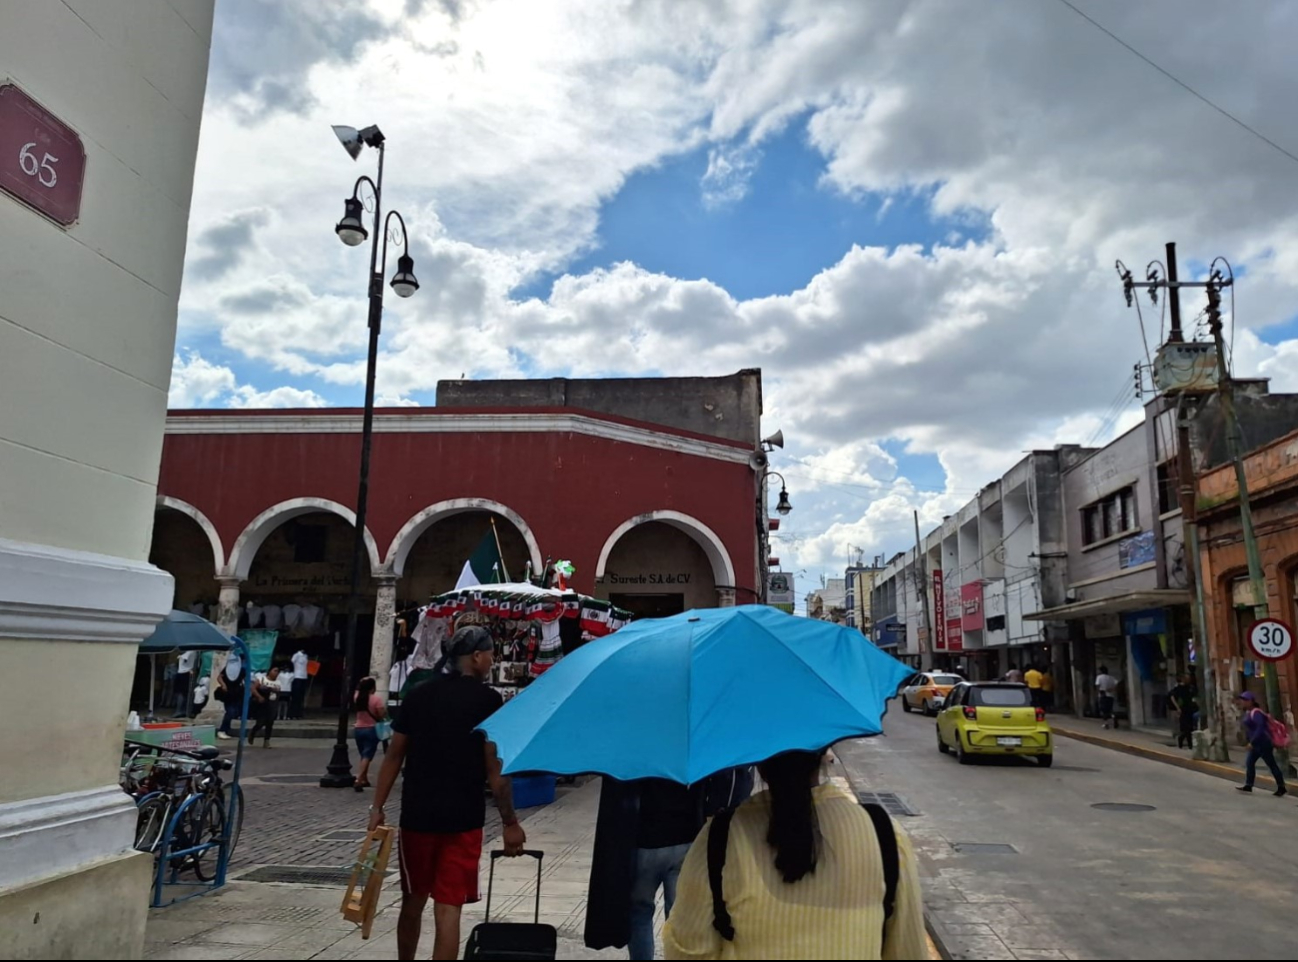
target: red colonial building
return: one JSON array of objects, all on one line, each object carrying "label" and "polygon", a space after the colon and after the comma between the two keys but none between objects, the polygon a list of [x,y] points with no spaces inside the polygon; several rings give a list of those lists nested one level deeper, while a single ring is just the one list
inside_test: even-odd
[{"label": "red colonial building", "polygon": [[[575,587],[646,616],[761,600],[765,574],[764,458],[760,457],[761,379],[757,370],[720,378],[441,382],[437,407],[384,409],[376,411],[366,538],[369,567],[357,659],[385,681],[395,614],[453,587],[467,557],[494,526],[509,581],[542,570],[548,560],[571,560]],[[279,659],[303,648],[329,671],[339,672],[363,413],[352,408],[279,411],[173,410],[167,421],[151,561],[176,576],[176,607],[205,611],[229,630],[248,626],[280,629]],[[328,703],[334,685],[314,685]]]}]

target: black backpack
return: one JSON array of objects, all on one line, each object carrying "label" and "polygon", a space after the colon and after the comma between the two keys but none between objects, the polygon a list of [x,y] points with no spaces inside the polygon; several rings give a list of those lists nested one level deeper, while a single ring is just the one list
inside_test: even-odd
[{"label": "black backpack", "polygon": [[[734,941],[735,931],[724,899],[723,886],[723,871],[727,854],[730,825],[735,809],[732,808],[717,814],[713,820],[707,844],[707,858],[709,881],[713,902],[713,925],[726,941]],[[885,889],[883,902],[885,942],[887,927],[894,913],[900,872],[899,853],[894,825],[886,811],[878,804],[864,804],[863,807],[870,817],[879,843],[883,862]]]}]

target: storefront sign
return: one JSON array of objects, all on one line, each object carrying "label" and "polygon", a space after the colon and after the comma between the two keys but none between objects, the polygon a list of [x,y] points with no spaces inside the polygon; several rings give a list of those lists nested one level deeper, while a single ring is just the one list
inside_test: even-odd
[{"label": "storefront sign", "polygon": [[1122,616],[1123,634],[1130,637],[1149,636],[1158,636],[1167,633],[1166,614],[1163,609],[1150,609],[1141,611],[1127,613]]},{"label": "storefront sign", "polygon": [[214,747],[216,743],[216,728],[213,724],[154,728],[126,732],[127,737],[131,740],[175,751],[196,751],[204,747]]},{"label": "storefront sign", "polygon": [[1120,637],[1123,633],[1121,621],[1117,613],[1090,616],[1084,619],[1083,623],[1085,636],[1089,639],[1099,639]]},{"label": "storefront sign", "polygon": [[13,84],[2,84],[0,88],[0,189],[62,226],[69,226],[78,220],[86,160],[83,144],[76,132],[55,117]]},{"label": "storefront sign", "polygon": [[1155,538],[1153,532],[1144,532],[1119,542],[1119,566],[1123,569],[1133,568],[1154,563],[1156,559],[1155,548]]},{"label": "storefront sign", "polygon": [[960,617],[947,618],[946,629],[948,651],[963,651],[964,647],[962,630],[962,621]]},{"label": "storefront sign", "polygon": [[621,574],[610,571],[605,574],[603,583],[615,585],[689,585],[693,576],[689,573],[667,572],[641,573],[635,574]]},{"label": "storefront sign", "polygon": [[943,651],[948,650],[948,643],[945,618],[945,600],[943,574],[940,569],[934,569],[933,576],[934,609],[937,614],[936,620],[936,650]]},{"label": "storefront sign", "polygon": [[963,631],[981,631],[984,626],[983,597],[983,585],[981,580],[965,584],[961,588],[961,602],[962,606],[961,619]]}]

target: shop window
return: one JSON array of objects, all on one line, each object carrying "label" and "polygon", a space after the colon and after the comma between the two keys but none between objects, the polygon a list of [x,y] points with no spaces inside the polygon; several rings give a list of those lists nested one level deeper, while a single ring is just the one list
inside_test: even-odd
[{"label": "shop window", "polygon": [[1084,544],[1089,545],[1138,530],[1139,525],[1136,509],[1134,487],[1127,487],[1082,509]]},{"label": "shop window", "polygon": [[327,528],[322,525],[296,525],[291,533],[295,563],[321,563],[326,560],[327,538]]},{"label": "shop window", "polygon": [[996,615],[994,616],[989,616],[986,621],[986,629],[990,632],[1004,631],[1006,628],[1006,616],[1002,615]]}]

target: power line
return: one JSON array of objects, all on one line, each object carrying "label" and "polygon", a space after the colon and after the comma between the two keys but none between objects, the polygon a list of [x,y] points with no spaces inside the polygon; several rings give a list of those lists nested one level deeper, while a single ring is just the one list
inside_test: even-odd
[{"label": "power line", "polygon": [[1214,102],[1147,56],[1077,7],[1071,0],[1058,0],[1065,6],[1167,78],[1240,127],[1294,162],[1298,163],[1298,156]]}]

